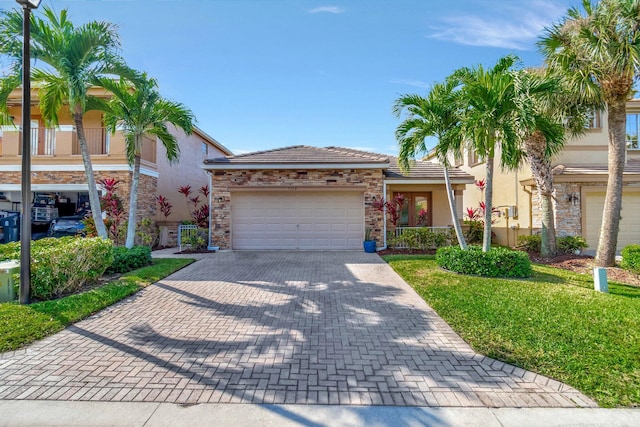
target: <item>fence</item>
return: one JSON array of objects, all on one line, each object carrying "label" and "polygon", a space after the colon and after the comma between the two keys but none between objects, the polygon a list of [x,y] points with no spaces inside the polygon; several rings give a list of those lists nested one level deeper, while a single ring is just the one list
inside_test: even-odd
[{"label": "fence", "polygon": [[178,230],[178,239],[179,251],[182,252],[183,246],[187,246],[191,247],[191,243],[187,243],[193,241],[193,239],[197,237],[198,229],[198,225],[179,225]]}]

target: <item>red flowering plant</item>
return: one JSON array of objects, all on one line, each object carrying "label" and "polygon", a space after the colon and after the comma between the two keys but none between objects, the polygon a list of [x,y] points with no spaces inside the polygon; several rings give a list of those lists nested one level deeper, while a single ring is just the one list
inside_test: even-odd
[{"label": "red flowering plant", "polygon": [[[117,194],[116,191],[121,181],[115,178],[104,178],[97,182],[107,191],[105,195],[100,197],[100,203],[102,211],[106,217],[104,222],[110,239],[117,245],[122,244],[125,237],[127,220],[122,200]],[[97,237],[97,231],[92,216],[89,213],[82,222],[85,226],[85,234],[90,237]]]},{"label": "red flowering plant", "polygon": [[161,195],[158,195],[156,199],[159,206],[160,211],[166,219],[172,212],[172,207],[173,207],[169,200],[165,197]]},{"label": "red flowering plant", "polygon": [[193,222],[201,228],[207,228],[210,210],[208,203],[201,204],[200,195],[204,196],[204,199],[207,200],[210,193],[209,187],[206,185],[199,188],[199,195],[191,196],[192,192],[191,185],[179,187],[178,192],[184,195]]},{"label": "red flowering plant", "polygon": [[[402,211],[402,207],[406,200],[404,194],[397,193],[392,200],[388,201],[381,199],[373,203],[374,208],[382,212],[384,212],[386,208],[387,217],[386,219],[389,225],[394,229],[398,226],[401,217]],[[393,236],[393,230],[389,230],[389,234]]]},{"label": "red flowering plant", "polygon": [[417,219],[417,225],[420,226],[424,227],[428,226],[428,211],[423,208],[418,212]]}]

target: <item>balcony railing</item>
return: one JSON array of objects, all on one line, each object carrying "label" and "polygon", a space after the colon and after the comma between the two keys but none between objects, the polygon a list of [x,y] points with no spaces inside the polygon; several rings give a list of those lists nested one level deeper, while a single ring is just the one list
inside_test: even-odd
[{"label": "balcony railing", "polygon": [[[30,141],[31,149],[30,151],[32,156],[52,156],[55,151],[55,136],[56,130],[49,128],[33,128],[30,130],[31,136]],[[20,142],[18,154],[22,155],[22,145]],[[22,141],[22,132],[19,132],[19,141]]]},{"label": "balcony railing", "polygon": [[[109,141],[108,134],[104,128],[84,128],[85,138],[90,155],[99,155],[108,154],[108,143]],[[73,145],[72,154],[77,155],[82,155],[76,131],[73,132],[72,143]]]}]

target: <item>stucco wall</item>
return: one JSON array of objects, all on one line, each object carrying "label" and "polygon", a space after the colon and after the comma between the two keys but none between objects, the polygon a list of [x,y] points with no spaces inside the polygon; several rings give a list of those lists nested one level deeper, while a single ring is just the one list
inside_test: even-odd
[{"label": "stucco wall", "polygon": [[371,229],[373,237],[379,242],[383,241],[383,226],[382,213],[373,207],[373,196],[379,201],[383,193],[383,174],[381,169],[361,170],[248,170],[226,171],[211,171],[212,175],[213,204],[212,209],[212,243],[222,249],[231,249],[231,208],[233,187],[272,187],[290,188],[297,186],[303,187],[336,188],[347,186],[363,186],[365,205],[365,226]]},{"label": "stucco wall", "polygon": [[[159,194],[169,199],[173,206],[171,215],[166,219],[158,210],[156,217],[158,221],[179,221],[192,219],[184,196],[177,191],[180,187],[190,185],[194,196],[198,194],[198,188],[209,184],[208,174],[202,169],[203,161],[208,158],[224,157],[222,152],[196,133],[186,136],[182,131],[169,126],[170,131],[177,137],[180,148],[180,157],[176,163],[170,164],[166,157],[166,151],[159,141],[157,150],[158,186],[155,196]],[[202,143],[207,143],[207,153],[202,152]],[[201,194],[200,199],[206,202],[205,198]]]}]

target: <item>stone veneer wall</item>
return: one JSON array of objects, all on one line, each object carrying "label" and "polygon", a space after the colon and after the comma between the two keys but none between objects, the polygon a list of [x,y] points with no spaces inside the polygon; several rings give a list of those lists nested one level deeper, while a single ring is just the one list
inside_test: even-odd
[{"label": "stone veneer wall", "polygon": [[[156,213],[157,208],[157,204],[155,199],[157,194],[157,178],[141,174],[138,189],[138,204],[137,217],[139,222],[142,218],[153,218]],[[86,177],[84,171],[38,171],[32,173],[32,184],[86,184]],[[94,173],[96,181],[107,178],[118,178],[121,182],[117,190],[117,194],[121,197],[125,210],[128,210],[130,189],[131,185],[131,175],[129,172],[117,171],[102,171]],[[4,184],[20,184],[21,180],[21,172],[1,172],[0,179]]]},{"label": "stone veneer wall", "polygon": [[[348,185],[363,186],[365,209],[365,227],[371,229],[373,237],[379,242],[383,242],[383,222],[382,213],[373,207],[373,198],[380,200],[383,195],[383,174],[382,169],[366,169],[362,170],[344,169],[335,170],[242,170],[212,171],[212,225],[212,244],[223,249],[231,249],[231,192],[234,186],[261,187],[280,187],[284,189],[299,186],[316,187],[320,188],[343,187]],[[220,203],[216,198],[223,198]]]},{"label": "stone veneer wall", "polygon": [[[578,235],[583,236],[582,223],[581,196],[581,189],[584,183],[554,183],[554,190],[553,198],[554,218],[557,236]],[[540,200],[537,190],[534,189],[532,201],[533,205],[533,226],[534,230],[540,230],[542,225],[541,218]],[[578,197],[575,201],[569,201],[569,197],[574,194]],[[593,182],[588,185],[593,186]]]}]

